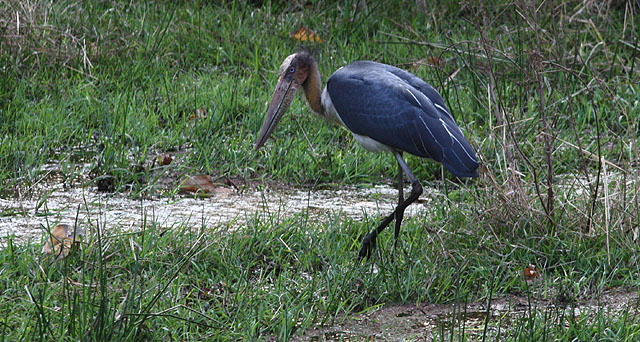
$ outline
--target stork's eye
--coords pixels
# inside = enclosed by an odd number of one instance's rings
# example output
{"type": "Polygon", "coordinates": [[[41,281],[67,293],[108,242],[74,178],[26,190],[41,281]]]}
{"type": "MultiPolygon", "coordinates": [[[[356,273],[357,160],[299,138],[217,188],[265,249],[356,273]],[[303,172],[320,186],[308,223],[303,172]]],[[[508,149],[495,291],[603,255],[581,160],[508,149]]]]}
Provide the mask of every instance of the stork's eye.
{"type": "Polygon", "coordinates": [[[290,73],[295,73],[295,69],[296,71],[295,67],[290,67],[289,72],[290,73]]]}

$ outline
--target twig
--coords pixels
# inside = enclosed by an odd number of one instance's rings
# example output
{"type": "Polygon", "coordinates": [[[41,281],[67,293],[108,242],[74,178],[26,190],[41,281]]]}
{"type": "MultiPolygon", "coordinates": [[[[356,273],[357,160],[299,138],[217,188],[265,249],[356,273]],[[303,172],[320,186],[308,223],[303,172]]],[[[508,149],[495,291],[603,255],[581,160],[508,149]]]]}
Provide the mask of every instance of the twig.
{"type": "Polygon", "coordinates": [[[534,66],[538,83],[538,92],[540,103],[540,109],[542,125],[542,132],[548,134],[543,134],[547,167],[547,215],[549,219],[549,224],[551,228],[553,225],[553,221],[551,218],[554,214],[553,161],[553,140],[554,136],[549,133],[551,129],[547,116],[546,110],[546,100],[544,86],[542,64],[542,46],[539,34],[539,25],[537,15],[539,8],[534,8],[533,3],[531,7],[533,18],[532,17],[535,31],[536,49],[534,57],[534,66]]]}
{"type": "Polygon", "coordinates": [[[609,226],[610,218],[610,214],[609,191],[609,185],[606,166],[608,164],[601,162],[603,173],[604,198],[605,212],[605,224],[606,240],[607,256],[608,264],[611,264],[610,247],[609,226]]]}

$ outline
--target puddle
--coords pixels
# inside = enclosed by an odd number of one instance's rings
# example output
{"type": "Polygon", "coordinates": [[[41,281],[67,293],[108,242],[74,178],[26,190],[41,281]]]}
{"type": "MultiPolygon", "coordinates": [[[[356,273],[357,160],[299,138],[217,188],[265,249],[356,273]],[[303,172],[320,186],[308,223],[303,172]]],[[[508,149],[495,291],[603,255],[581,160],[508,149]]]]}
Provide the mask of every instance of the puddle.
{"type": "MultiPolygon", "coordinates": [[[[415,341],[458,340],[459,329],[464,329],[468,341],[482,340],[487,312],[486,302],[475,302],[464,304],[386,305],[372,312],[344,316],[336,318],[336,323],[329,326],[311,329],[295,339],[297,341],[415,341]],[[450,336],[453,326],[455,337],[450,336]]],[[[570,316],[571,311],[577,315],[587,315],[593,317],[600,313],[613,317],[626,311],[633,315],[638,313],[638,291],[634,289],[615,288],[591,299],[582,301],[572,306],[560,307],[547,300],[532,299],[530,307],[527,297],[507,296],[492,301],[487,329],[487,340],[495,340],[500,333],[504,337],[512,326],[527,321],[531,309],[548,313],[553,317],[563,314],[570,316]],[[500,329],[495,328],[500,325],[500,329]]]]}
{"type": "MultiPolygon", "coordinates": [[[[290,215],[306,211],[312,216],[332,214],[341,214],[357,218],[390,213],[395,207],[397,200],[397,190],[390,186],[378,186],[366,188],[345,187],[339,190],[247,190],[239,192],[231,188],[222,188],[210,197],[204,198],[182,197],[138,200],[132,199],[123,194],[108,194],[96,192],[95,187],[82,189],[78,188],[65,191],[61,185],[48,185],[50,193],[46,198],[13,199],[0,199],[0,247],[7,242],[5,236],[13,236],[16,242],[42,239],[45,229],[61,223],[73,225],[77,219],[80,225],[100,226],[108,233],[110,229],[127,230],[141,229],[145,218],[148,225],[152,222],[159,226],[168,228],[179,225],[196,228],[206,227],[211,228],[222,225],[240,226],[257,213],[261,215],[290,215]]],[[[405,216],[410,216],[425,212],[431,199],[428,194],[430,190],[425,187],[425,192],[418,201],[408,207],[405,216]]],[[[438,194],[438,189],[432,189],[431,193],[438,194]]]]}

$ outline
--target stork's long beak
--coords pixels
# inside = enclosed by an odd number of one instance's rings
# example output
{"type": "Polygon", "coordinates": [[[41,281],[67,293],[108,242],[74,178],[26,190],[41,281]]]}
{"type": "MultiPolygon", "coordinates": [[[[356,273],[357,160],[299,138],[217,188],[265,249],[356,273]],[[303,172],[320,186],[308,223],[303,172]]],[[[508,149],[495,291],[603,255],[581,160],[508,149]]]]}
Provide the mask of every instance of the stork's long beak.
{"type": "Polygon", "coordinates": [[[266,141],[290,105],[300,85],[291,78],[280,76],[277,84],[261,130],[255,146],[255,150],[258,150],[266,141]]]}

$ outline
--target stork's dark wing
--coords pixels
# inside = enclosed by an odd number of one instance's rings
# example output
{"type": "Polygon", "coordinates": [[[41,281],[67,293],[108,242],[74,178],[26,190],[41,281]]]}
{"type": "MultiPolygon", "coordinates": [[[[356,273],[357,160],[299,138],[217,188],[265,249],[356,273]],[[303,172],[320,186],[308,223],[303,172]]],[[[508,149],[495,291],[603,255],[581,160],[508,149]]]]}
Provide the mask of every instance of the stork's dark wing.
{"type": "Polygon", "coordinates": [[[327,81],[327,91],[336,110],[348,129],[357,134],[367,136],[379,142],[392,147],[421,157],[430,158],[441,163],[453,174],[459,177],[477,177],[478,162],[474,151],[449,112],[441,96],[435,89],[413,74],[392,66],[369,61],[360,61],[348,65],[335,72],[327,81]]]}

